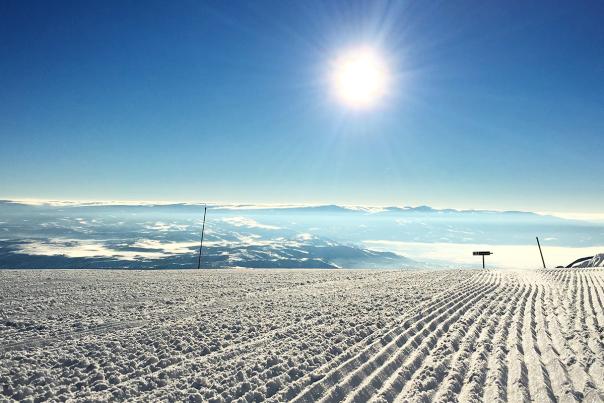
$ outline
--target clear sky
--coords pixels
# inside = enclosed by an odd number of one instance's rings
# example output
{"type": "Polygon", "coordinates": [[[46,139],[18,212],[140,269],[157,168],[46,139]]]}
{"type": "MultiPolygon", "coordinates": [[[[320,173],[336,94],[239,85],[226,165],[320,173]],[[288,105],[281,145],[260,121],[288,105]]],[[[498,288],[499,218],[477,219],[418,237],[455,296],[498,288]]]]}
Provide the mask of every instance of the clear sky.
{"type": "Polygon", "coordinates": [[[327,203],[385,205],[429,205],[440,207],[511,209],[604,213],[604,2],[366,1],[72,1],[2,1],[0,7],[0,197],[65,199],[209,201],[255,203],[327,203]],[[326,79],[331,63],[342,50],[362,45],[378,50],[392,75],[386,96],[371,109],[353,110],[336,101],[326,79]]]}

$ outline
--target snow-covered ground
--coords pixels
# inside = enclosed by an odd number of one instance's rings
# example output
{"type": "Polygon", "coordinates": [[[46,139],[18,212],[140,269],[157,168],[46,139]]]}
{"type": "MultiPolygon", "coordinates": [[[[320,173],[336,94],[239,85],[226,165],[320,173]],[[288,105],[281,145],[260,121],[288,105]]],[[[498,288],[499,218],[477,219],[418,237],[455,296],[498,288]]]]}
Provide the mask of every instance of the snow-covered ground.
{"type": "Polygon", "coordinates": [[[403,401],[407,400],[468,401],[573,401],[604,398],[604,269],[560,269],[532,271],[478,270],[423,271],[269,270],[166,271],[0,271],[0,397],[17,399],[98,400],[121,399],[196,401],[403,401]]]}

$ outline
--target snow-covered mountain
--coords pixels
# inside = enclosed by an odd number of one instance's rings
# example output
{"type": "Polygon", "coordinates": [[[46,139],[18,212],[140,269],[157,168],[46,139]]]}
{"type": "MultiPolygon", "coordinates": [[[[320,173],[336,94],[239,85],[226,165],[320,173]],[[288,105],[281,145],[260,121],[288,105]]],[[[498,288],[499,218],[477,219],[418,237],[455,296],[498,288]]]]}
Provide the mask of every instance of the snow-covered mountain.
{"type": "MultiPolygon", "coordinates": [[[[534,242],[534,235],[542,235],[548,246],[586,247],[604,244],[604,225],[569,220],[527,212],[437,209],[426,206],[412,207],[379,207],[326,205],[316,206],[285,206],[219,205],[208,205],[203,266],[220,267],[231,266],[254,267],[376,267],[393,268],[422,266],[418,262],[384,248],[369,250],[370,245],[398,242],[429,244],[467,244],[520,245],[534,242]]],[[[203,209],[203,205],[187,203],[167,204],[139,203],[27,203],[0,200],[0,267],[154,267],[175,268],[196,266],[203,209]]]]}
{"type": "MultiPolygon", "coordinates": [[[[112,267],[135,268],[196,268],[200,243],[201,215],[200,206],[182,204],[168,205],[34,205],[5,201],[0,203],[0,268],[105,268],[112,267]]],[[[257,209],[251,214],[238,208],[232,208],[210,207],[205,235],[202,259],[203,267],[300,268],[371,268],[380,267],[391,268],[418,267],[422,264],[394,253],[372,251],[353,243],[338,241],[306,231],[290,222],[282,209],[273,213],[279,220],[257,221],[257,209]]],[[[274,210],[262,211],[263,216],[274,210]]]]}

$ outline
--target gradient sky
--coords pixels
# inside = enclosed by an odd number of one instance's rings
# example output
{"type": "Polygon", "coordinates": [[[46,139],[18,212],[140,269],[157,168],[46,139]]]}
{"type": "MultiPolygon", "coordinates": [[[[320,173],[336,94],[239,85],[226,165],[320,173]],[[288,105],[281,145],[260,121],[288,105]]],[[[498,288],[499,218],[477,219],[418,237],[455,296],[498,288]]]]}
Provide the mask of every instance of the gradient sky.
{"type": "Polygon", "coordinates": [[[329,203],[383,205],[430,205],[438,207],[516,209],[543,211],[604,212],[604,2],[527,2],[441,1],[428,2],[282,1],[2,1],[0,7],[0,198],[205,201],[255,203],[329,203]],[[366,43],[379,49],[396,75],[388,97],[375,109],[353,112],[333,100],[325,79],[329,63],[341,50],[366,43]]]}

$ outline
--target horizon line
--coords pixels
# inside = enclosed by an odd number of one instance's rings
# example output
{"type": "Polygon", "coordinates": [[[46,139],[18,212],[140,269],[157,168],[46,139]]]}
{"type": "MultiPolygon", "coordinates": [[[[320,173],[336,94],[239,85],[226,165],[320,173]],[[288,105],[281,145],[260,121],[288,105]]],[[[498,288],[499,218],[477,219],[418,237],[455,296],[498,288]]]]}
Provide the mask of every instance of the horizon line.
{"type": "Polygon", "coordinates": [[[372,213],[379,213],[389,208],[412,209],[427,207],[436,211],[451,210],[461,212],[498,212],[503,213],[508,212],[531,213],[543,216],[551,216],[562,219],[604,223],[604,212],[581,212],[539,211],[507,209],[480,209],[470,208],[464,209],[433,206],[426,204],[401,206],[396,204],[384,205],[375,205],[328,203],[253,203],[188,201],[160,200],[143,200],[89,199],[57,199],[6,197],[0,197],[0,201],[35,206],[40,206],[44,205],[56,207],[66,206],[98,206],[125,205],[130,206],[177,205],[202,205],[206,204],[209,206],[235,210],[240,209],[299,208],[334,206],[352,210],[360,210],[372,213]]]}

